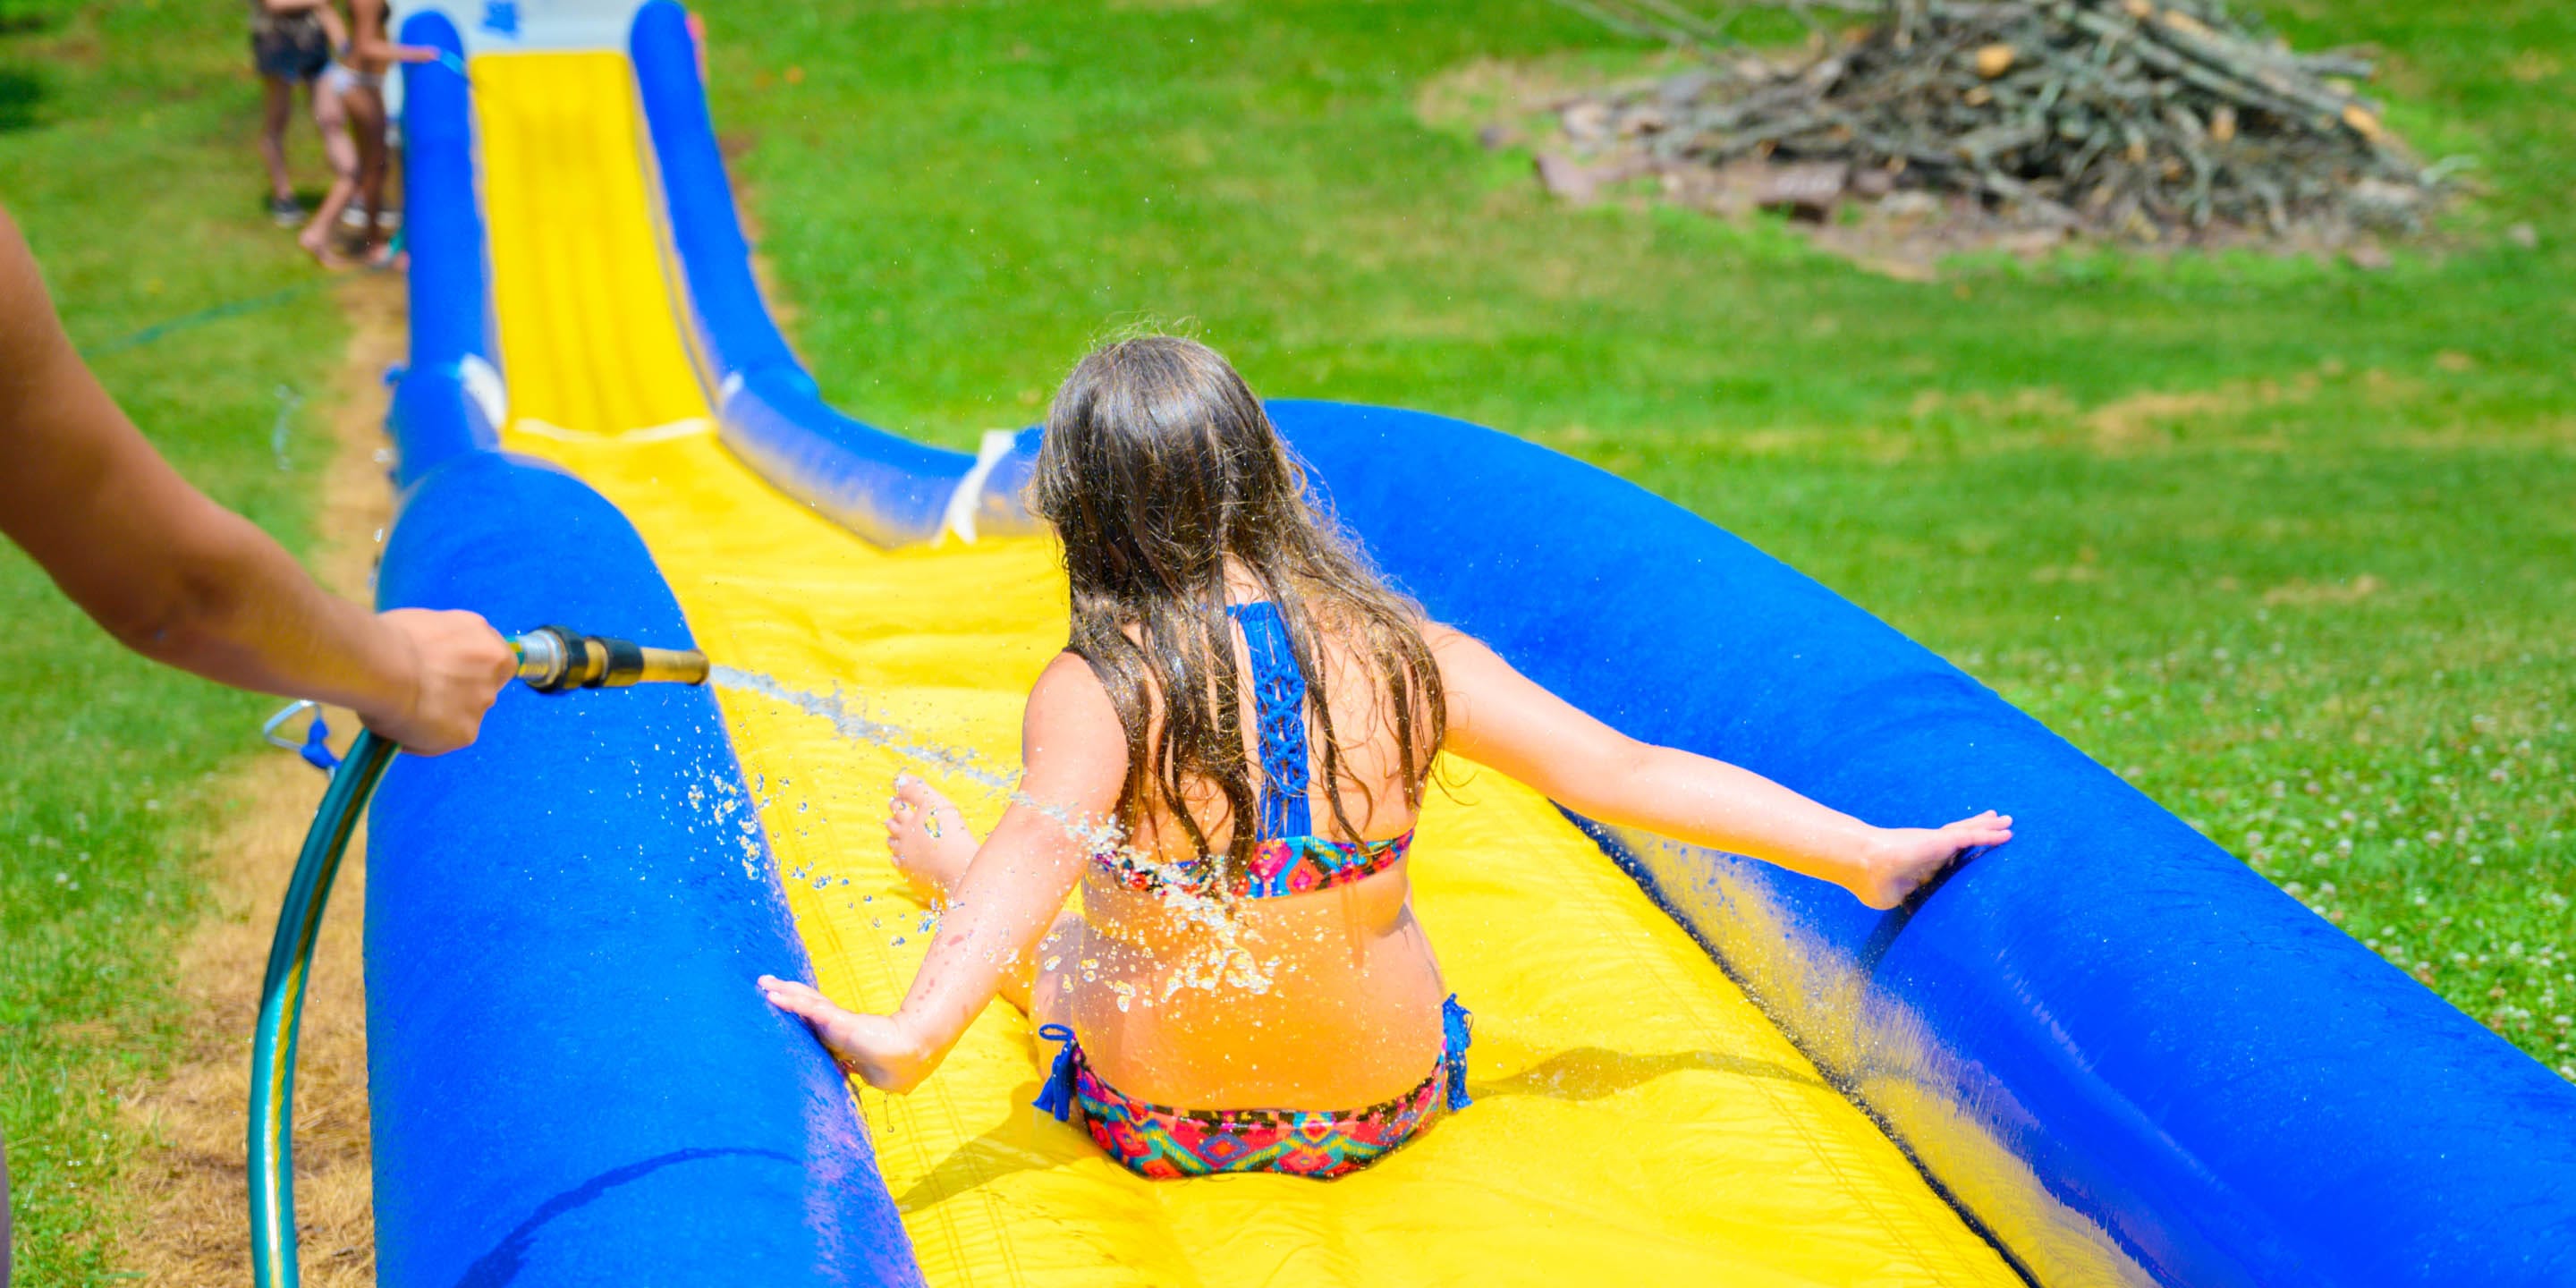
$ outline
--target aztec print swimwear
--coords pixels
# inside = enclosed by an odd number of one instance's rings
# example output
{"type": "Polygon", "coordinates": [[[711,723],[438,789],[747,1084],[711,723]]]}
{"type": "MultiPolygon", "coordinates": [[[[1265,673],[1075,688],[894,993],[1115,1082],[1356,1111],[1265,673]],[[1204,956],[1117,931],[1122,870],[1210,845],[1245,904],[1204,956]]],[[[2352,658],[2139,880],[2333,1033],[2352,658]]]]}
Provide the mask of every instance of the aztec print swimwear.
{"type": "Polygon", "coordinates": [[[1468,1107],[1464,1061],[1472,1017],[1453,995],[1443,1003],[1444,1052],[1431,1074],[1411,1090],[1391,1100],[1356,1111],[1310,1111],[1261,1109],[1195,1110],[1155,1105],[1121,1093],[1096,1075],[1069,1026],[1054,1023],[1040,1028],[1040,1039],[1061,1044],[1037,1108],[1067,1122],[1077,1106],[1093,1142],[1112,1159],[1147,1179],[1173,1179],[1223,1172],[1272,1171],[1328,1181],[1367,1166],[1409,1141],[1443,1112],[1468,1107]]]}
{"type": "MultiPolygon", "coordinates": [[[[1060,1044],[1037,1107],[1067,1122],[1077,1107],[1094,1142],[1117,1162],[1152,1180],[1225,1172],[1273,1171],[1329,1180],[1366,1166],[1410,1140],[1442,1112],[1467,1108],[1464,1054],[1471,1040],[1471,1014],[1452,996],[1443,1003],[1444,1050],[1436,1068],[1412,1090],[1378,1105],[1343,1112],[1272,1109],[1190,1110],[1152,1104],[1123,1094],[1095,1074],[1071,1027],[1055,1023],[1040,1028],[1040,1039],[1060,1044]]],[[[1262,602],[1229,606],[1228,612],[1242,628],[1252,664],[1263,775],[1261,827],[1249,871],[1232,874],[1229,893],[1239,897],[1283,897],[1346,885],[1384,870],[1407,856],[1414,832],[1381,841],[1341,842],[1312,834],[1309,753],[1304,721],[1307,687],[1275,605],[1262,602]]],[[[1214,891],[1214,879],[1120,854],[1098,859],[1109,878],[1130,890],[1206,896],[1214,891]]]]}
{"type": "MultiPolygon", "coordinates": [[[[1278,897],[1327,889],[1359,880],[1393,865],[1407,856],[1414,835],[1410,830],[1398,837],[1372,842],[1343,842],[1311,835],[1258,840],[1248,871],[1232,873],[1227,892],[1237,897],[1278,897]]],[[[1118,885],[1146,894],[1172,890],[1202,898],[1214,894],[1214,875],[1185,872],[1177,865],[1154,864],[1125,852],[1096,860],[1118,885]]]]}

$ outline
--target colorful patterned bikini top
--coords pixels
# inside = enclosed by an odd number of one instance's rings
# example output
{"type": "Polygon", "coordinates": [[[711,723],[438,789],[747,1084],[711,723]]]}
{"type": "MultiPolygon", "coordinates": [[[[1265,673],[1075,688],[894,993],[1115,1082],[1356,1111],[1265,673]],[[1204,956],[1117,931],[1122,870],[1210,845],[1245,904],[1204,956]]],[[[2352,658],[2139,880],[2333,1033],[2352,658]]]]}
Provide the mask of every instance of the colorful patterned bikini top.
{"type": "MultiPolygon", "coordinates": [[[[1308,688],[1275,605],[1266,601],[1228,606],[1228,612],[1244,633],[1252,668],[1263,782],[1260,793],[1261,826],[1248,870],[1231,873],[1232,896],[1262,898],[1301,894],[1355,882],[1392,866],[1408,854],[1414,831],[1383,840],[1356,842],[1334,840],[1313,834],[1310,803],[1309,747],[1304,719],[1308,688]]],[[[1183,864],[1163,864],[1126,852],[1099,856],[1097,862],[1112,880],[1129,889],[1150,894],[1170,890],[1203,897],[1214,893],[1214,875],[1183,864]]]]}

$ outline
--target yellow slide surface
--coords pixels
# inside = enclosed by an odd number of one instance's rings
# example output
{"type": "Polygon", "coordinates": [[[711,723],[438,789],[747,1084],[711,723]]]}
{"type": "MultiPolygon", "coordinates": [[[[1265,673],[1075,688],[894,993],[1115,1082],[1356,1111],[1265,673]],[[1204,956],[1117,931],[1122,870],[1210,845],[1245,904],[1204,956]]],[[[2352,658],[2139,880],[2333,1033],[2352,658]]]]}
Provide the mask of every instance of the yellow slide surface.
{"type": "MultiPolygon", "coordinates": [[[[927,1084],[905,1098],[858,1093],[883,1171],[933,1285],[1595,1284],[2012,1284],[2018,1279],[1679,929],[1541,798],[1495,773],[1456,765],[1460,788],[1425,811],[1413,863],[1417,906],[1456,990],[1477,1015],[1470,1084],[1476,1103],[1375,1168],[1331,1184],[1259,1174],[1152,1184],[1102,1158],[1078,1130],[1036,1115],[1040,1063],[1025,1019],[997,1003],[927,1084]]],[[[1017,723],[1027,686],[1065,637],[1065,591],[1050,546],[1030,540],[887,554],[781,496],[733,459],[714,437],[667,286],[629,70],[613,53],[481,57],[473,64],[499,337],[513,400],[508,447],[553,459],[588,480],[633,518],[712,658],[810,694],[841,693],[849,714],[901,727],[916,744],[971,749],[1004,774],[1016,767],[1017,723]]],[[[929,936],[887,861],[881,828],[890,775],[910,766],[951,792],[980,830],[1004,803],[977,782],[858,739],[788,702],[739,688],[719,693],[824,989],[849,1005],[884,1011],[900,998],[929,936]]]]}

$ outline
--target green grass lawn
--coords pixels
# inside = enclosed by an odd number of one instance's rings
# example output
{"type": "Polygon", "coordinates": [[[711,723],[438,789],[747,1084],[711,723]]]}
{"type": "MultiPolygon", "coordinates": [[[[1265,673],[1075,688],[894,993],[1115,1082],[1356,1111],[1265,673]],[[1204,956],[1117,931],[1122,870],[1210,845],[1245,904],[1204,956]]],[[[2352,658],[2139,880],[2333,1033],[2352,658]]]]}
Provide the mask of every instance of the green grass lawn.
{"type": "Polygon", "coordinates": [[[1268,394],[1406,404],[1490,423],[1600,463],[1755,540],[1950,656],[2528,1052],[2576,1077],[2567,1014],[2575,1009],[2576,709],[2576,386],[2566,356],[2576,305],[2576,17],[2563,4],[2305,0],[2265,8],[2302,45],[2379,44],[2398,123],[2430,153],[2474,155],[2486,193],[2453,221],[2454,247],[2377,273],[2299,262],[2070,255],[2037,267],[1965,264],[1940,286],[1903,285],[1813,254],[1775,227],[1738,228],[1670,210],[1559,207],[1530,181],[1526,158],[1483,152],[1463,125],[1425,122],[1424,88],[1480,59],[1620,62],[1641,51],[1545,0],[1486,3],[829,4],[759,1],[710,7],[715,99],[812,366],[837,404],[906,432],[965,446],[981,428],[1022,425],[1090,338],[1135,318],[1186,318],[1268,394]],[[2536,251],[2496,235],[2515,221],[2535,226],[2536,251]]]}
{"type": "MultiPolygon", "coordinates": [[[[340,357],[345,330],[327,293],[305,292],[253,313],[180,329],[142,346],[117,347],[139,330],[210,307],[293,288],[311,279],[288,234],[267,224],[255,152],[257,89],[249,76],[239,7],[166,1],[92,6],[0,2],[0,197],[25,229],[76,340],[112,391],[188,477],[299,549],[306,542],[326,445],[307,405],[340,357]],[[284,468],[273,439],[284,413],[284,468]]],[[[115,1269],[103,1236],[117,1214],[108,1188],[139,1142],[117,1112],[116,1095],[164,1065],[184,1024],[168,985],[176,935],[198,904],[194,841],[227,804],[209,790],[214,770],[257,745],[257,722],[274,703],[219,689],[128,656],[65,602],[24,555],[0,546],[0,744],[12,749],[0,783],[0,1117],[12,1175],[19,1282],[33,1286],[109,1283],[115,1269]]],[[[303,123],[299,173],[318,177],[309,123],[303,123]]]]}
{"type": "MultiPolygon", "coordinates": [[[[2576,324],[2576,13],[2531,1],[2475,7],[2309,0],[2271,12],[2302,43],[2380,42],[2412,134],[2480,158],[2488,194],[2458,224],[2464,247],[2375,274],[2260,261],[2162,264],[2092,255],[2033,269],[1972,266],[1934,288],[1889,282],[1807,253],[1783,233],[1642,209],[1567,210],[1542,199],[1523,167],[1417,110],[1424,87],[1478,59],[1634,58],[1635,49],[1547,2],[812,5],[711,3],[717,103],[817,372],[841,406],[961,446],[982,428],[1022,424],[1092,336],[1140,317],[1189,319],[1269,393],[1414,405],[1492,423],[1602,463],[1743,533],[1947,653],[2537,1056],[2570,1069],[2571,927],[2576,607],[2576,391],[2561,353],[2576,324]],[[2516,220],[2538,228],[2536,252],[2491,236],[2516,220]]],[[[324,450],[304,408],[288,410],[286,469],[271,446],[282,408],[318,388],[344,333],[319,293],[107,353],[140,328],[306,281],[288,238],[259,217],[251,85],[235,6],[0,0],[0,186],[107,383],[191,477],[300,547],[324,450]]],[[[137,1144],[113,1097],[165,1061],[183,1022],[167,989],[172,939],[196,904],[188,841],[225,805],[206,786],[269,705],[151,668],[117,651],[15,553],[0,553],[0,738],[18,750],[0,792],[0,1114],[14,1174],[21,1274],[29,1285],[109,1283],[105,1190],[137,1144]]]]}

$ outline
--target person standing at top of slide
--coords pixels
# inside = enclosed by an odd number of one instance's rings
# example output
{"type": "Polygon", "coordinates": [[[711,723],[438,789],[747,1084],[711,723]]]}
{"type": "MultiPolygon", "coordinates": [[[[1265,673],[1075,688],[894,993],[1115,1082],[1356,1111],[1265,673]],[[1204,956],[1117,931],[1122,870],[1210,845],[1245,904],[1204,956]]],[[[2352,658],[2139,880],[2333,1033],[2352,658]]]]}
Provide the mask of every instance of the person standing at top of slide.
{"type": "MultiPolygon", "coordinates": [[[[414,754],[435,755],[469,745],[516,662],[511,646],[476,613],[403,609],[374,614],[325,592],[284,549],[258,528],[195,490],[156,452],[77,356],[52,307],[30,249],[6,209],[0,209],[0,461],[0,533],[31,555],[73,601],[125,646],[153,660],[241,688],[350,707],[367,726],[414,754]]],[[[0,1157],[0,1288],[9,1279],[6,1163],[0,1157]]]]}
{"type": "MultiPolygon", "coordinates": [[[[347,0],[346,41],[336,48],[336,58],[325,75],[329,90],[345,117],[356,152],[354,169],[336,182],[299,239],[305,250],[327,266],[333,262],[327,240],[353,198],[361,219],[357,248],[360,262],[391,264],[385,249],[384,198],[390,166],[389,123],[383,92],[384,80],[393,63],[434,61],[438,50],[394,44],[387,35],[388,9],[385,0],[347,0]]],[[[272,6],[311,4],[335,28],[343,24],[328,0],[263,0],[272,6]]]]}
{"type": "Polygon", "coordinates": [[[268,0],[248,0],[253,65],[264,86],[260,149],[270,185],[268,212],[280,227],[294,228],[304,215],[293,190],[285,153],[285,137],[292,111],[295,86],[304,85],[335,170],[345,161],[334,146],[336,131],[324,108],[320,80],[340,39],[335,20],[322,9],[318,0],[289,0],[277,5],[268,0]]]}

